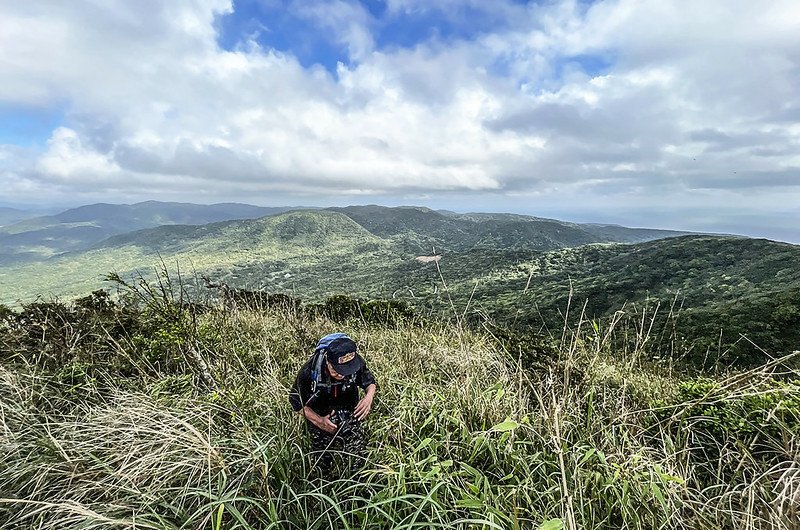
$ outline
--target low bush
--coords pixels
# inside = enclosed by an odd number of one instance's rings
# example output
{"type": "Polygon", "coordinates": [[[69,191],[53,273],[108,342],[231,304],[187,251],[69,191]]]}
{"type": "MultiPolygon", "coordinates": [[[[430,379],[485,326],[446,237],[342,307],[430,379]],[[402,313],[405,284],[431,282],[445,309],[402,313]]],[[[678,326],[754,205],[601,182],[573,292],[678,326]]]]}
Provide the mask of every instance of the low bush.
{"type": "Polygon", "coordinates": [[[394,326],[403,325],[412,325],[419,321],[419,317],[404,302],[396,300],[362,300],[345,295],[338,295],[327,298],[323,303],[308,306],[308,310],[335,321],[344,322],[350,320],[360,320],[366,323],[379,324],[394,326]]]}

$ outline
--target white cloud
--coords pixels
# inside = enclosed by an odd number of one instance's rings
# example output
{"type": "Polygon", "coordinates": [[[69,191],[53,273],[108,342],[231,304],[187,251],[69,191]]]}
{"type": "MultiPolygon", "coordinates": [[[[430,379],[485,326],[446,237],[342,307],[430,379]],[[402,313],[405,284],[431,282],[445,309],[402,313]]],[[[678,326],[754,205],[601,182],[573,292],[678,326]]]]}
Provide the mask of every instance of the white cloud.
{"type": "MultiPolygon", "coordinates": [[[[731,189],[733,194],[767,194],[776,201],[795,195],[800,182],[800,55],[800,5],[792,0],[757,3],[725,0],[688,3],[628,0],[520,6],[511,2],[498,3],[491,16],[505,20],[498,31],[481,33],[476,40],[432,40],[410,48],[376,49],[374,32],[379,24],[356,2],[299,2],[293,7],[348,49],[352,64],[340,66],[335,77],[319,66],[305,69],[291,53],[261,48],[253,42],[237,51],[221,50],[216,42],[215,18],[233,9],[230,0],[176,0],[172,2],[0,2],[0,103],[66,107],[66,124],[54,130],[44,152],[18,154],[0,164],[0,184],[11,193],[74,194],[153,196],[190,189],[193,196],[219,194],[221,198],[250,200],[279,193],[328,194],[384,194],[488,191],[550,197],[589,188],[611,207],[658,197],[659,190],[669,190],[676,203],[699,190],[731,189]]],[[[431,8],[429,3],[392,0],[387,17],[431,8]]],[[[459,6],[481,11],[482,2],[443,2],[439,10],[456,12],[459,6]]],[[[710,193],[710,207],[730,200],[710,193]]]]}
{"type": "Polygon", "coordinates": [[[120,169],[108,153],[102,153],[85,147],[80,138],[74,130],[64,127],[58,127],[48,142],[48,147],[46,151],[37,161],[36,169],[47,177],[52,177],[63,182],[72,182],[80,184],[92,183],[99,180],[112,179],[120,173],[120,169]]]}

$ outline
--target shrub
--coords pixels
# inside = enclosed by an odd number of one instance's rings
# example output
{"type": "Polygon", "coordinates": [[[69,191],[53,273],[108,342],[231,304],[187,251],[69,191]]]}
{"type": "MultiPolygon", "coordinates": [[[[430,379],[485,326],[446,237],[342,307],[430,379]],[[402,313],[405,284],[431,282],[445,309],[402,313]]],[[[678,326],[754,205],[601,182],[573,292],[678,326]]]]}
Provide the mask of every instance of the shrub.
{"type": "Polygon", "coordinates": [[[344,295],[336,295],[326,299],[323,303],[309,306],[309,310],[336,321],[343,322],[354,319],[368,323],[381,324],[393,326],[404,324],[413,324],[419,318],[404,302],[397,300],[371,300],[365,301],[344,295]]]}

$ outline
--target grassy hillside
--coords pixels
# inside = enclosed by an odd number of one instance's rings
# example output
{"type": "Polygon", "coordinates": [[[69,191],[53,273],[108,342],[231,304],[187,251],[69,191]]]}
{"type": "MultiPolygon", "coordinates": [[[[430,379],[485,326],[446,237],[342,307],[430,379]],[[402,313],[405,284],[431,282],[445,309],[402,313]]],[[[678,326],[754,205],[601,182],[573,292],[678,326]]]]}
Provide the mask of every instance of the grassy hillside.
{"type": "Polygon", "coordinates": [[[460,314],[479,323],[487,319],[547,333],[562,328],[566,308],[571,307],[571,320],[624,318],[635,321],[647,320],[667,353],[674,351],[673,343],[680,342],[682,355],[694,365],[711,368],[716,362],[750,364],[764,358],[763,348],[774,354],[800,350],[800,270],[796,266],[800,257],[800,247],[762,240],[701,236],[690,236],[632,245],[594,245],[548,252],[478,249],[461,252],[443,252],[438,262],[421,262],[400,250],[307,263],[293,260],[285,261],[288,278],[276,272],[275,262],[254,262],[237,267],[235,271],[215,270],[216,276],[234,285],[260,287],[273,292],[288,292],[315,300],[338,292],[364,297],[389,297],[402,300],[423,312],[447,319],[460,314]]]}
{"type": "Polygon", "coordinates": [[[226,220],[255,218],[285,212],[290,208],[269,208],[233,203],[205,205],[149,201],[130,205],[124,204],[94,204],[71,209],[54,215],[29,218],[0,228],[0,265],[45,259],[56,255],[85,249],[111,236],[137,230],[165,225],[186,224],[199,225],[226,220]]]}
{"type": "MultiPolygon", "coordinates": [[[[370,233],[347,217],[333,212],[297,211],[274,217],[217,223],[200,226],[166,226],[115,237],[88,251],[55,258],[44,264],[25,264],[4,267],[0,272],[0,290],[3,302],[9,303],[17,299],[29,299],[37,294],[47,296],[88,292],[101,285],[100,279],[112,271],[128,275],[138,270],[147,275],[163,260],[171,266],[177,262],[186,275],[196,272],[222,273],[225,279],[247,285],[248,278],[240,278],[238,270],[256,267],[264,274],[258,280],[265,283],[274,278],[282,290],[294,284],[293,275],[299,271],[304,282],[308,279],[308,271],[336,269],[336,264],[353,263],[366,255],[370,258],[393,256],[386,242],[370,233]]],[[[324,281],[327,275],[322,275],[319,280],[324,281]]]]}
{"type": "Polygon", "coordinates": [[[406,243],[406,250],[429,254],[433,249],[448,251],[463,251],[478,248],[504,250],[513,249],[550,250],[602,242],[638,242],[686,234],[685,233],[661,230],[645,230],[603,225],[583,225],[542,218],[512,214],[486,214],[476,213],[464,214],[444,213],[417,207],[401,207],[393,208],[371,205],[329,209],[345,214],[374,234],[384,238],[395,238],[406,243]]]}
{"type": "Polygon", "coordinates": [[[384,324],[359,319],[337,320],[312,308],[264,308],[259,311],[183,304],[179,293],[150,284],[131,287],[116,304],[99,292],[70,304],[34,304],[0,315],[0,520],[8,529],[123,527],[158,529],[198,528],[379,529],[417,528],[600,529],[616,528],[789,529],[800,525],[795,492],[800,418],[798,375],[786,358],[752,370],[713,378],[680,378],[646,363],[647,343],[622,356],[612,348],[611,330],[603,327],[566,330],[563,339],[537,349],[523,337],[466,331],[456,326],[413,320],[384,324]],[[292,413],[287,401],[289,384],[320,336],[339,329],[353,336],[379,382],[378,398],[368,421],[370,439],[368,459],[362,472],[319,481],[310,468],[313,458],[302,421],[292,413]]]}

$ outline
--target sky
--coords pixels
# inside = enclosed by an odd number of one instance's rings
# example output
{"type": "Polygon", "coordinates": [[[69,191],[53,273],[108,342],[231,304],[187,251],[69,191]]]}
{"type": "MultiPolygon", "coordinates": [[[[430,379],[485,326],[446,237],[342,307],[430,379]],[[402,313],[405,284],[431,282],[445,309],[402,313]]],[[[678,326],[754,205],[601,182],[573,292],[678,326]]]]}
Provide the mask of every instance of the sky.
{"type": "Polygon", "coordinates": [[[509,211],[576,221],[742,234],[800,243],[800,3],[796,0],[624,0],[527,2],[507,0],[136,0],[0,0],[0,205],[37,206],[156,200],[318,206],[355,204],[416,205],[460,211],[509,211]]]}

